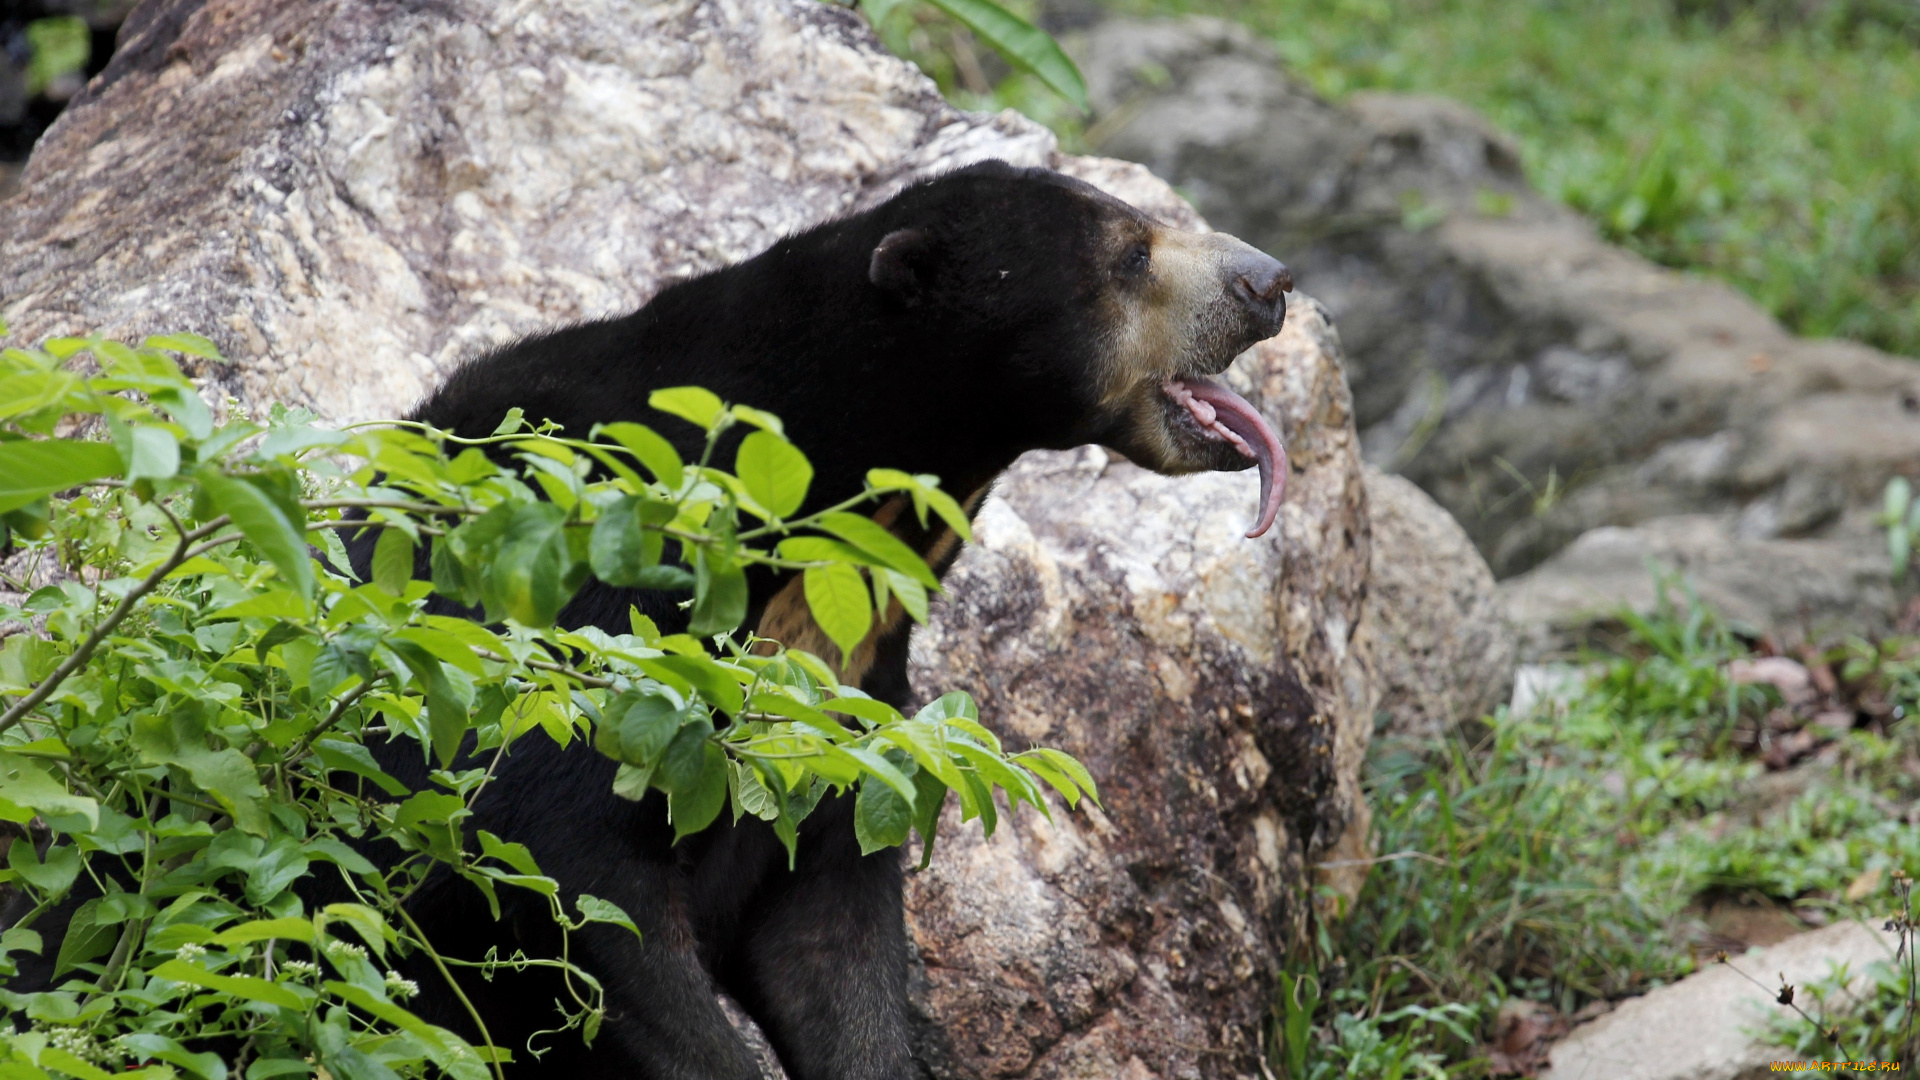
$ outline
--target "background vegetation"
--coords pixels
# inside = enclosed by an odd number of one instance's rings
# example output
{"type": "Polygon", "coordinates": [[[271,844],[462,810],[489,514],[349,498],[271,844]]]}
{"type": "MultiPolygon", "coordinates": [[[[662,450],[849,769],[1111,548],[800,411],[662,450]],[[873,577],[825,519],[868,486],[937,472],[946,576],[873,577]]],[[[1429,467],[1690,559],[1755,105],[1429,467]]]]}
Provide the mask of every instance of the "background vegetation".
{"type": "MultiPolygon", "coordinates": [[[[1540,190],[1590,215],[1607,236],[1667,265],[1715,275],[1750,293],[1799,334],[1848,336],[1908,356],[1920,356],[1920,5],[1907,0],[1213,0],[1112,0],[1099,6],[1141,15],[1208,14],[1243,22],[1271,42],[1291,69],[1332,99],[1362,88],[1443,94],[1473,105],[1518,139],[1530,179],[1540,190]]],[[[898,15],[883,29],[890,45],[916,57],[960,102],[989,108],[1011,103],[1056,128],[1071,147],[1085,128],[1078,113],[1025,77],[1002,79],[1009,69],[923,9],[916,16],[898,15]]],[[[1024,9],[1046,20],[1043,5],[1024,9]]]]}

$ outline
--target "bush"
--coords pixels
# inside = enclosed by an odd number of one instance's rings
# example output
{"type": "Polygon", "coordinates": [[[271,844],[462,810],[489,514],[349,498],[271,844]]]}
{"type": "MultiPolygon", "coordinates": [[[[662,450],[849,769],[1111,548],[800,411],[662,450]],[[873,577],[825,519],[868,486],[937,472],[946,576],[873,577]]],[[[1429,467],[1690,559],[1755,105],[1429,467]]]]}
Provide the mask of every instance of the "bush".
{"type": "Polygon", "coordinates": [[[499,759],[528,738],[618,758],[618,793],[665,792],[678,835],[701,831],[725,813],[767,820],[793,851],[796,827],[826,793],[856,790],[856,830],[866,851],[901,844],[916,829],[930,857],[939,809],[950,792],[991,831],[995,791],[1046,812],[1041,783],[1073,802],[1093,784],[1079,764],[1054,750],[1005,751],[963,693],[948,694],[910,718],[837,682],[826,661],[743,632],[749,565],[800,572],[815,619],[844,652],[893,601],[923,621],[935,577],[912,551],[855,509],[901,494],[964,536],[969,522],[932,477],[875,469],[860,497],[798,517],[813,471],[773,416],[688,387],[655,393],[653,408],[706,431],[705,455],[690,464],[649,427],[618,422],[579,437],[511,417],[489,438],[469,440],[404,422],[331,430],[279,407],[266,424],[210,412],[169,354],[220,362],[208,341],[167,335],[135,347],[95,337],[0,352],[0,501],[20,603],[0,609],[16,629],[0,650],[0,814],[42,841],[13,840],[4,872],[22,916],[0,936],[0,976],[15,972],[20,954],[53,955],[57,986],[0,996],[24,1030],[0,1034],[0,1069],[10,1078],[197,1075],[202,1080],[310,1075],[369,1080],[440,1073],[481,1080],[520,1048],[469,1043],[408,1011],[415,987],[389,969],[395,956],[425,956],[436,970],[557,968],[569,993],[552,1025],[591,1041],[604,1013],[597,980],[560,956],[468,959],[441,955],[405,904],[436,867],[460,875],[497,907],[502,888],[543,895],[562,936],[593,922],[634,926],[613,903],[563,892],[526,846],[463,824],[499,759]],[[591,576],[613,585],[689,589],[689,631],[669,634],[635,611],[628,633],[555,627],[556,614],[591,576]],[[408,791],[368,751],[375,739],[411,741],[434,767],[429,787],[408,791]],[[373,530],[370,581],[351,575],[342,536],[373,530]],[[731,472],[710,462],[722,431],[748,425],[731,472]],[[487,625],[425,611],[434,594],[485,611],[487,625]],[[64,939],[43,940],[35,922],[79,901],[64,939]],[[354,899],[315,907],[306,900],[319,878],[336,879],[354,899]],[[430,581],[413,577],[420,546],[431,547],[430,581]],[[375,845],[399,855],[382,867],[365,856],[375,845]],[[68,370],[90,356],[98,375],[68,370]]]}

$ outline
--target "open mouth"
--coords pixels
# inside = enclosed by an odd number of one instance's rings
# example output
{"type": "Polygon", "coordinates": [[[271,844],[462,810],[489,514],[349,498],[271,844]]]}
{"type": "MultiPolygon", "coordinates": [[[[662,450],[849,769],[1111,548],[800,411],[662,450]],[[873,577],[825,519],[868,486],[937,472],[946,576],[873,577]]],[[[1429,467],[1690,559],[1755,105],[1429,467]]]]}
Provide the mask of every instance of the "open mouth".
{"type": "Polygon", "coordinates": [[[1211,378],[1170,378],[1161,383],[1162,393],[1175,404],[1187,410],[1205,439],[1225,443],[1256,463],[1262,485],[1257,520],[1246,536],[1254,539],[1264,534],[1273,524],[1286,489],[1287,457],[1279,436],[1260,413],[1235,392],[1211,378]]]}

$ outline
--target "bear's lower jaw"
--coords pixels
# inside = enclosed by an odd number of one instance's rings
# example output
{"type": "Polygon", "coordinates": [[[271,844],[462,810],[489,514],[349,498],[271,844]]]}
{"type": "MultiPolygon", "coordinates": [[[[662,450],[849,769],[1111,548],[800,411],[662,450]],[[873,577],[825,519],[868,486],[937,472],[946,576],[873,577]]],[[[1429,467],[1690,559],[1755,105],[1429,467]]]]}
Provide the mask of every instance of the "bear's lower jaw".
{"type": "Polygon", "coordinates": [[[1285,450],[1277,434],[1260,413],[1234,391],[1215,380],[1204,378],[1169,378],[1161,383],[1167,433],[1186,458],[1200,458],[1192,470],[1235,471],[1254,465],[1260,470],[1261,490],[1256,522],[1246,535],[1250,539],[1261,536],[1272,526],[1284,495],[1288,465],[1285,450]]]}

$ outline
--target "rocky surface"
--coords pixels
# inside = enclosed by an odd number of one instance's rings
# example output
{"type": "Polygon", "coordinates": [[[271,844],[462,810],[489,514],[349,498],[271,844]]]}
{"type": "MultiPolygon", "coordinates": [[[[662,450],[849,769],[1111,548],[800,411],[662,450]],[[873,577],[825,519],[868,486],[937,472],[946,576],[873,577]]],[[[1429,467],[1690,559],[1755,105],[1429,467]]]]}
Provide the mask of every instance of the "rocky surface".
{"type": "MultiPolygon", "coordinates": [[[[1545,1080],[1748,1080],[1769,1074],[1770,1062],[1790,1059],[1790,1053],[1755,1037],[1765,1030],[1769,1018],[1786,1010],[1773,1000],[1782,980],[1799,988],[1806,1009],[1804,987],[1830,978],[1842,964],[1853,976],[1847,987],[1855,995],[1869,985],[1868,965],[1893,959],[1897,936],[1872,926],[1849,922],[1806,933],[1732,959],[1729,965],[1712,964],[1692,976],[1619,1005],[1611,1012],[1580,1027],[1554,1046],[1545,1080]]],[[[1828,998],[1828,1009],[1844,1008],[1851,995],[1845,993],[1828,998]]]]}
{"type": "Polygon", "coordinates": [[[1849,634],[1884,635],[1892,630],[1897,605],[1884,538],[1867,531],[1821,538],[1755,539],[1739,536],[1734,522],[1724,517],[1694,514],[1657,518],[1632,528],[1604,526],[1589,530],[1537,568],[1498,584],[1498,594],[1514,624],[1522,628],[1523,650],[1530,657],[1571,656],[1619,628],[1617,615],[1623,604],[1639,611],[1655,611],[1662,580],[1671,603],[1688,604],[1688,590],[1737,629],[1756,636],[1765,632],[1784,645],[1835,641],[1849,634]]]}
{"type": "Polygon", "coordinates": [[[1513,692],[1517,650],[1516,632],[1496,592],[1492,572],[1459,523],[1409,480],[1368,466],[1365,477],[1372,531],[1371,565],[1362,631],[1372,655],[1379,694],[1376,715],[1385,717],[1387,733],[1431,740],[1458,722],[1480,718],[1508,701],[1513,692]]]}
{"type": "MultiPolygon", "coordinates": [[[[1021,119],[956,113],[910,65],[884,54],[852,13],[810,0],[533,0],[396,5],[367,0],[153,0],[132,15],[114,61],[46,136],[28,167],[25,192],[0,206],[0,311],[22,339],[89,329],[127,336],[165,329],[213,336],[237,363],[196,373],[249,409],[284,400],[338,420],[395,414],[471,351],[543,325],[630,309],[666,282],[752,254],[785,232],[883,198],[908,180],[987,155],[1069,169],[1166,218],[1200,224],[1170,189],[1135,164],[1056,157],[1050,135],[1021,119]]],[[[910,886],[922,1057],[935,1077],[1251,1077],[1274,956],[1300,933],[1315,865],[1364,853],[1368,818],[1357,788],[1374,696],[1359,627],[1369,563],[1365,484],[1335,337],[1322,309],[1299,297],[1283,336],[1244,357],[1231,376],[1288,437],[1295,468],[1279,527],[1261,542],[1240,539],[1257,494],[1249,473],[1160,479],[1092,450],[1025,460],[982,515],[981,543],[963,557],[947,599],[915,653],[922,688],[970,687],[1007,740],[1043,739],[1087,759],[1105,795],[1104,809],[1006,821],[991,842],[955,824],[934,867],[910,886]]],[[[1324,880],[1351,893],[1360,879],[1349,864],[1324,880]]]]}
{"type": "MultiPolygon", "coordinates": [[[[1326,301],[1349,351],[1356,415],[1369,461],[1414,480],[1459,519],[1502,579],[1535,568],[1592,528],[1630,528],[1679,514],[1716,514],[1730,537],[1765,544],[1815,538],[1865,552],[1873,509],[1889,476],[1920,474],[1920,364],[1847,342],[1793,338],[1752,301],[1723,285],[1665,270],[1603,242],[1584,218],[1529,191],[1514,147],[1477,115],[1454,102],[1406,95],[1358,94],[1335,106],[1286,76],[1270,51],[1241,28],[1209,20],[1151,23],[1112,19],[1068,39],[1087,76],[1098,116],[1088,135],[1101,152],[1145,163],[1189,194],[1212,222],[1284,258],[1304,288],[1326,301]]],[[[1800,597],[1791,578],[1776,581],[1764,608],[1794,614],[1825,609],[1833,576],[1821,574],[1800,597]]],[[[1540,577],[1562,577],[1568,596],[1594,583],[1563,562],[1540,577]]],[[[1668,535],[1655,530],[1635,543],[1659,549],[1668,535]]],[[[1854,594],[1850,602],[1864,611],[1878,595],[1854,594]]],[[[1553,619],[1574,620],[1579,609],[1555,610],[1553,619]]]]}
{"type": "Polygon", "coordinates": [[[172,0],[143,5],[122,28],[120,51],[43,140],[27,166],[24,197],[0,206],[0,314],[27,338],[84,329],[126,335],[173,327],[207,334],[245,363],[206,374],[243,401],[282,400],[339,420],[390,412],[413,402],[465,355],[546,325],[630,310],[667,282],[744,258],[784,233],[886,195],[907,178],[987,155],[1042,165],[1054,149],[1051,135],[1027,122],[957,114],[909,64],[881,61],[857,15],[798,3],[462,2],[398,9],[366,0],[172,0]]]}

